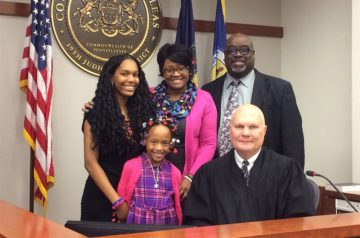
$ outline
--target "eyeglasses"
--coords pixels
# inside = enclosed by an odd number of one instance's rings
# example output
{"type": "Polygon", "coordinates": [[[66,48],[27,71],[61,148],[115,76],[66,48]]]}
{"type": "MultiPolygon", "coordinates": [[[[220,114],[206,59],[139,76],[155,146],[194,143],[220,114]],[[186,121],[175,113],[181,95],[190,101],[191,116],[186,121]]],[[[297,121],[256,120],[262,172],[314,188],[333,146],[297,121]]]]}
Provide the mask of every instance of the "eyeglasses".
{"type": "Polygon", "coordinates": [[[250,46],[243,45],[238,48],[233,46],[229,47],[226,49],[226,53],[230,55],[231,56],[235,56],[237,53],[238,51],[242,56],[246,56],[250,54],[250,53],[254,51],[254,50],[249,47],[250,46]]]}
{"type": "Polygon", "coordinates": [[[174,74],[175,72],[176,71],[181,74],[181,73],[185,73],[188,69],[188,67],[183,65],[180,66],[176,68],[165,68],[163,69],[163,73],[170,75],[174,74]]]}

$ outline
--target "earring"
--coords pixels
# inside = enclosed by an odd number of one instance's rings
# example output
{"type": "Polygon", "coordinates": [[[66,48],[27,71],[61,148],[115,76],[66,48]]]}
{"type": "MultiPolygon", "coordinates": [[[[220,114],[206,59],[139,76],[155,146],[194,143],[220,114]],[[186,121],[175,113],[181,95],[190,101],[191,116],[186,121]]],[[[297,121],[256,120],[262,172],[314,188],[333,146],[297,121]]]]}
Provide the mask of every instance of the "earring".
{"type": "Polygon", "coordinates": [[[175,156],[178,152],[177,148],[175,146],[180,143],[180,140],[175,138],[172,138],[172,147],[173,145],[172,152],[175,156]]]}

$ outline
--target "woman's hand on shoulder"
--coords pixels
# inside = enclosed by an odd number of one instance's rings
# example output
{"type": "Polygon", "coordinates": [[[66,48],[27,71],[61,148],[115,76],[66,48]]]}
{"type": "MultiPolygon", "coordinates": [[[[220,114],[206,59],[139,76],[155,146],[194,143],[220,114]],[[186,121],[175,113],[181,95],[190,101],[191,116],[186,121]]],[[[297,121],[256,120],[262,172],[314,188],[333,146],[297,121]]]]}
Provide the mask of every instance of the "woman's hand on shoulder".
{"type": "Polygon", "coordinates": [[[183,177],[183,178],[180,185],[180,196],[181,200],[185,199],[187,196],[191,186],[191,182],[187,178],[183,177]]]}
{"type": "Polygon", "coordinates": [[[94,104],[94,102],[92,101],[90,101],[86,103],[83,105],[82,111],[86,113],[87,112],[93,108],[94,104]]]}

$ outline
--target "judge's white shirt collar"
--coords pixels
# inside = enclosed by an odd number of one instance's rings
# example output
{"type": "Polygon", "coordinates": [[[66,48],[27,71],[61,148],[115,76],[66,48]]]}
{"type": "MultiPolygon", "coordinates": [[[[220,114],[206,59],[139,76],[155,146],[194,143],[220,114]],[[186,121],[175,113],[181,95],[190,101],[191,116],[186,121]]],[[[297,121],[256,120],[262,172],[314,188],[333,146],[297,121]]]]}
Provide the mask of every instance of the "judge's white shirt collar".
{"type": "MultiPolygon", "coordinates": [[[[248,167],[249,175],[251,170],[251,169],[253,166],[259,154],[260,154],[261,148],[253,155],[253,156],[248,159],[249,164],[248,167]]],[[[234,150],[235,160],[239,168],[242,169],[242,164],[244,160],[242,157],[241,159],[241,157],[236,150],[234,150]]]]}

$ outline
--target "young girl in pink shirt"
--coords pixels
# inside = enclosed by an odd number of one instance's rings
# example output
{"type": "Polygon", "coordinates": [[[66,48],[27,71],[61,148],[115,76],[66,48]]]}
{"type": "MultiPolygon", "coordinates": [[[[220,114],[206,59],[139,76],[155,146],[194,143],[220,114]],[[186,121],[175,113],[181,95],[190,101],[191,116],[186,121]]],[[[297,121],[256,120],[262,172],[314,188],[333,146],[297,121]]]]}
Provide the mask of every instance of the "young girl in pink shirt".
{"type": "Polygon", "coordinates": [[[126,162],[123,169],[117,191],[121,198],[113,204],[113,208],[116,212],[117,217],[120,222],[125,222],[129,224],[181,224],[182,218],[180,203],[179,185],[181,181],[182,177],[179,170],[171,163],[164,158],[172,149],[172,136],[176,129],[176,125],[168,118],[163,117],[151,120],[147,123],[147,135],[145,135],[146,152],[141,155],[126,162]]]}

